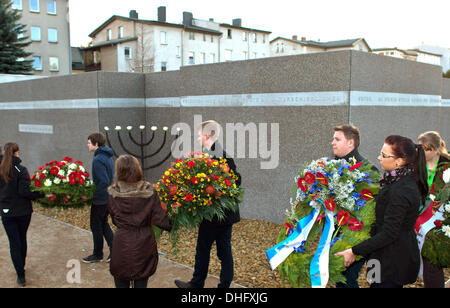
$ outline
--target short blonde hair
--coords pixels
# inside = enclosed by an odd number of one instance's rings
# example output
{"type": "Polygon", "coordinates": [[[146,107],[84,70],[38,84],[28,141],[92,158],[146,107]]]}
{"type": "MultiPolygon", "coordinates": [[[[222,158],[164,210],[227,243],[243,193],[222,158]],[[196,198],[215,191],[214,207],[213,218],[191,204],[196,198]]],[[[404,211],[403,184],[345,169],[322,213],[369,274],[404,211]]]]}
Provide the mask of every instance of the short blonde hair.
{"type": "Polygon", "coordinates": [[[202,136],[203,135],[208,135],[215,141],[218,139],[221,133],[221,128],[219,123],[213,120],[209,120],[203,122],[198,125],[198,131],[201,131],[202,136]]]}
{"type": "Polygon", "coordinates": [[[449,157],[449,154],[446,148],[446,144],[439,133],[440,132],[434,131],[427,131],[429,132],[422,133],[418,138],[418,142],[424,145],[426,149],[437,150],[440,156],[443,156],[447,158],[449,157]]]}

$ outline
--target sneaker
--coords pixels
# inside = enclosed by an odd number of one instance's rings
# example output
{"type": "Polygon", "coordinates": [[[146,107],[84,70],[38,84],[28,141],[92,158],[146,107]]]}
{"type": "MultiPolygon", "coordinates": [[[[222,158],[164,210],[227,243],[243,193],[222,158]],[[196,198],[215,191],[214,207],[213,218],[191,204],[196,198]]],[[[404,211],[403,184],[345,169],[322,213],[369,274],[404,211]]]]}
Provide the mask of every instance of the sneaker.
{"type": "Polygon", "coordinates": [[[174,282],[177,287],[180,288],[193,288],[192,284],[189,282],[184,282],[179,280],[175,280],[174,282]]]}
{"type": "Polygon", "coordinates": [[[102,261],[103,259],[104,258],[100,258],[94,255],[91,255],[82,259],[82,262],[87,263],[97,263],[102,261]]]}
{"type": "Polygon", "coordinates": [[[17,279],[17,284],[20,286],[25,287],[26,285],[26,281],[24,275],[23,277],[19,277],[19,275],[17,279]]]}

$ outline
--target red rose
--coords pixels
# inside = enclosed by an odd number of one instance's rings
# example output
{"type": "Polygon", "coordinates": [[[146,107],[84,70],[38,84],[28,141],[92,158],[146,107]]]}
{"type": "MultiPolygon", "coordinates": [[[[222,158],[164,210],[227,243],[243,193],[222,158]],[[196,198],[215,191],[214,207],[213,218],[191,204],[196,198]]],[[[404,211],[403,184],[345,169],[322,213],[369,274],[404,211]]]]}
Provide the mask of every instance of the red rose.
{"type": "Polygon", "coordinates": [[[48,199],[52,201],[56,200],[56,198],[57,198],[55,194],[53,193],[48,199]]]}
{"type": "Polygon", "coordinates": [[[337,219],[338,225],[346,225],[348,222],[350,218],[350,213],[348,212],[344,212],[343,210],[339,210],[337,214],[337,219]]]}
{"type": "Polygon", "coordinates": [[[328,182],[326,176],[319,172],[317,172],[317,178],[315,179],[319,180],[322,185],[328,185],[328,182]]]}
{"type": "Polygon", "coordinates": [[[194,184],[198,184],[199,182],[198,178],[196,177],[194,177],[190,179],[191,183],[194,184]]]}
{"type": "Polygon", "coordinates": [[[72,163],[73,161],[73,159],[67,156],[62,160],[69,163],[72,163]]]}
{"type": "Polygon", "coordinates": [[[38,188],[40,188],[42,186],[41,182],[37,179],[34,179],[35,186],[38,188]]]}
{"type": "Polygon", "coordinates": [[[208,185],[205,189],[205,193],[211,195],[215,194],[215,190],[216,191],[214,187],[212,185],[208,185]]]}
{"type": "Polygon", "coordinates": [[[83,177],[82,176],[78,176],[78,183],[81,185],[83,185],[85,181],[83,177]]]}
{"type": "Polygon", "coordinates": [[[44,177],[46,177],[44,173],[40,173],[39,180],[42,180],[46,178],[44,177]]]}
{"type": "Polygon", "coordinates": [[[288,222],[287,221],[284,225],[285,230],[287,230],[291,228],[293,228],[293,226],[288,222]]]}
{"type": "Polygon", "coordinates": [[[298,187],[304,192],[308,191],[308,187],[305,185],[303,185],[303,182],[306,180],[303,178],[299,178],[298,181],[298,187]]]}
{"type": "Polygon", "coordinates": [[[359,219],[353,218],[349,220],[349,224],[348,226],[351,231],[358,231],[362,229],[364,225],[363,226],[363,222],[358,220],[359,219]]]}
{"type": "Polygon", "coordinates": [[[65,196],[63,200],[65,201],[63,202],[68,202],[69,201],[69,197],[67,196],[65,196]]]}
{"type": "Polygon", "coordinates": [[[231,186],[231,182],[227,179],[225,179],[225,182],[226,186],[231,186]]]}
{"type": "Polygon", "coordinates": [[[193,168],[196,164],[194,161],[189,161],[187,164],[189,168],[193,168]]]}
{"type": "Polygon", "coordinates": [[[184,160],[182,159],[181,158],[177,160],[176,159],[175,164],[180,163],[184,160]]]}
{"type": "Polygon", "coordinates": [[[53,175],[57,175],[59,171],[58,167],[53,166],[53,167],[50,168],[50,173],[53,175]]]}
{"type": "Polygon", "coordinates": [[[330,198],[330,199],[325,200],[325,206],[327,209],[328,210],[332,212],[335,210],[335,203],[334,199],[330,198]]]}
{"type": "Polygon", "coordinates": [[[161,207],[165,213],[166,211],[167,213],[167,207],[164,202],[161,202],[161,207]]]}
{"type": "Polygon", "coordinates": [[[184,200],[187,202],[191,202],[193,200],[193,196],[190,194],[188,194],[186,195],[184,200]]]}
{"type": "Polygon", "coordinates": [[[309,184],[313,184],[315,181],[315,177],[312,173],[308,172],[307,172],[304,177],[306,182],[309,184]]]}
{"type": "Polygon", "coordinates": [[[360,198],[365,200],[369,201],[369,200],[374,198],[373,195],[373,194],[369,189],[366,189],[362,190],[360,194],[361,196],[360,198]]]}
{"type": "Polygon", "coordinates": [[[169,189],[169,195],[172,196],[176,195],[177,194],[177,190],[178,190],[177,186],[173,185],[171,185],[169,189]]]}
{"type": "Polygon", "coordinates": [[[435,220],[434,223],[437,228],[440,228],[442,225],[442,221],[438,220],[435,220]]]}

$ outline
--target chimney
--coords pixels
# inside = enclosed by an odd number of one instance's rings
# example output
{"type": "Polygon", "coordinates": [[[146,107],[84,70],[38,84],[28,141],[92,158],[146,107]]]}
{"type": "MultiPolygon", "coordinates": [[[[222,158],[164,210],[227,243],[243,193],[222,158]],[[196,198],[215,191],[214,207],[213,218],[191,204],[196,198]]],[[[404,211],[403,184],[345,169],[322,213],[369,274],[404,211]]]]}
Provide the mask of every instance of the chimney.
{"type": "Polygon", "coordinates": [[[136,10],[131,10],[129,14],[129,18],[134,19],[138,19],[138,14],[136,10]]]}
{"type": "Polygon", "coordinates": [[[306,41],[306,37],[301,37],[301,41],[306,41]]]}
{"type": "Polygon", "coordinates": [[[297,35],[293,35],[292,38],[292,40],[298,40],[298,36],[297,35]]]}
{"type": "Polygon", "coordinates": [[[186,26],[192,26],[193,14],[190,12],[183,12],[183,24],[186,26]]]}
{"type": "Polygon", "coordinates": [[[237,18],[232,20],[232,25],[235,27],[242,27],[242,20],[241,18],[237,18]]]}
{"type": "Polygon", "coordinates": [[[166,8],[165,6],[161,6],[159,7],[158,8],[158,21],[161,22],[166,22],[166,8]]]}

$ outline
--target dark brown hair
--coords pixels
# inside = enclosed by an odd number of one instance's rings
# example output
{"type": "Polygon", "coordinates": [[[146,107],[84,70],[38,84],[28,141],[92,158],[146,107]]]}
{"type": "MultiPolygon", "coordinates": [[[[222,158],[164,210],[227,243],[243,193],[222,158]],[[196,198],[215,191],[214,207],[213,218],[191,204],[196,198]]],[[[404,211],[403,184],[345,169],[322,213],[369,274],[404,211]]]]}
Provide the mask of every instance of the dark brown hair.
{"type": "Polygon", "coordinates": [[[342,131],[344,135],[347,140],[353,140],[355,148],[359,147],[360,143],[360,134],[359,130],[356,126],[348,124],[343,124],[345,125],[341,125],[333,127],[334,132],[338,131],[342,131]]]}
{"type": "Polygon", "coordinates": [[[143,172],[139,162],[134,156],[128,155],[122,155],[115,161],[115,182],[123,181],[129,183],[135,183],[144,180],[143,172]]]}
{"type": "Polygon", "coordinates": [[[97,146],[100,147],[104,146],[106,142],[106,138],[103,133],[97,132],[99,133],[94,133],[90,135],[89,134],[88,140],[90,140],[92,144],[97,146]]]}
{"type": "Polygon", "coordinates": [[[415,179],[421,193],[422,197],[422,202],[424,202],[426,197],[428,193],[427,174],[426,159],[424,148],[420,145],[416,145],[411,139],[401,136],[397,135],[390,135],[385,139],[385,143],[391,146],[394,155],[398,158],[403,158],[405,161],[405,165],[414,167],[415,171],[415,179]]]}
{"type": "Polygon", "coordinates": [[[4,145],[4,152],[2,160],[0,166],[0,177],[5,183],[9,183],[10,179],[10,175],[12,167],[13,159],[13,154],[20,150],[17,144],[13,142],[9,142],[4,145]]]}

